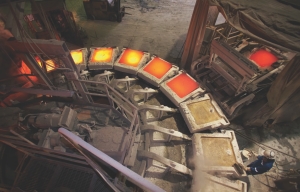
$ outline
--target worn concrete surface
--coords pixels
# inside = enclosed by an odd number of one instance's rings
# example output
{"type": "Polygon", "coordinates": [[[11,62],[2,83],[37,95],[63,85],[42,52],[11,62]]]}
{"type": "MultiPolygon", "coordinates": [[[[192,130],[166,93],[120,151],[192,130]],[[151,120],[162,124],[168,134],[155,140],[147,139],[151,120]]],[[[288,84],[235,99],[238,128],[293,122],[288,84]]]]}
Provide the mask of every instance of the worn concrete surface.
{"type": "Polygon", "coordinates": [[[67,7],[73,14],[78,25],[82,27],[87,32],[86,47],[97,46],[109,46],[128,47],[133,49],[144,50],[157,55],[170,62],[178,62],[186,36],[195,2],[195,0],[125,0],[121,0],[121,6],[130,7],[126,9],[126,14],[121,23],[101,20],[87,20],[84,8],[83,8],[81,0],[66,0],[67,7]]]}
{"type": "MultiPolygon", "coordinates": [[[[300,118],[292,122],[282,123],[270,126],[266,128],[259,127],[261,128],[249,127],[245,128],[240,126],[234,125],[229,126],[235,130],[240,149],[244,149],[251,150],[261,153],[265,149],[270,149],[275,151],[275,163],[272,169],[268,172],[260,175],[250,176],[244,180],[249,183],[248,189],[249,192],[268,191],[276,191],[274,181],[281,178],[286,178],[292,176],[299,176],[300,173],[295,171],[300,169],[300,146],[298,143],[300,139],[300,118]],[[247,138],[246,140],[245,135],[247,138]]],[[[256,159],[252,158],[243,164],[247,165],[256,159]]]]}

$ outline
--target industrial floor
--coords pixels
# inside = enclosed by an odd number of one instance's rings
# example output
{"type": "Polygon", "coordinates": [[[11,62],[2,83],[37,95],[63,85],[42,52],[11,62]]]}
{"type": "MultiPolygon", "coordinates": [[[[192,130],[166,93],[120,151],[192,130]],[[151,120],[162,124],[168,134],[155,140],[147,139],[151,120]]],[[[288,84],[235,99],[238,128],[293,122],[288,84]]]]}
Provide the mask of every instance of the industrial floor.
{"type": "MultiPolygon", "coordinates": [[[[295,177],[299,177],[300,175],[299,169],[300,165],[300,151],[299,144],[297,144],[300,139],[300,118],[292,122],[281,123],[264,128],[247,127],[247,128],[235,125],[230,125],[229,128],[235,130],[240,150],[245,149],[260,152],[264,149],[267,149],[267,146],[273,148],[276,154],[275,157],[275,163],[272,169],[268,172],[264,174],[252,176],[248,176],[245,181],[250,183],[249,192],[264,191],[277,191],[275,188],[274,181],[280,178],[295,177]],[[245,136],[249,138],[245,140],[245,136]]],[[[255,158],[251,158],[243,164],[247,165],[252,162],[255,158]]],[[[291,182],[289,185],[293,185],[291,182]]]]}
{"type": "Polygon", "coordinates": [[[126,13],[121,23],[102,20],[87,20],[84,8],[81,0],[66,0],[67,9],[72,12],[78,25],[87,31],[88,38],[86,41],[86,47],[101,46],[118,46],[119,48],[126,47],[150,52],[151,54],[155,54],[164,59],[177,64],[182,53],[183,45],[185,40],[193,10],[196,0],[130,0],[121,0],[121,6],[125,6],[126,13]]]}

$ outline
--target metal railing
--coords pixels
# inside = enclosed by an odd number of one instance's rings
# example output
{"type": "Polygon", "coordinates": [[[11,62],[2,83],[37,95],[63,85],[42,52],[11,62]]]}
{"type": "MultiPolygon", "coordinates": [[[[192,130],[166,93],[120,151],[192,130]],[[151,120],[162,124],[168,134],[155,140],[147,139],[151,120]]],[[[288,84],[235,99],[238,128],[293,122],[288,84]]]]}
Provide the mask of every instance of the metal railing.
{"type": "MultiPolygon", "coordinates": [[[[120,111],[124,118],[128,119],[131,123],[126,138],[130,144],[126,154],[124,164],[128,164],[128,159],[130,158],[126,158],[129,154],[132,148],[137,132],[140,133],[140,125],[138,113],[138,108],[127,99],[121,94],[105,82],[100,82],[84,80],[77,80],[79,81],[86,84],[96,84],[102,86],[101,88],[97,87],[97,89],[102,90],[103,94],[99,93],[95,93],[85,92],[85,94],[93,96],[106,97],[108,98],[111,107],[116,110],[120,111]]],[[[102,105],[93,102],[92,104],[97,106],[98,105],[102,105]]],[[[121,146],[124,147],[126,146],[121,146]]]]}

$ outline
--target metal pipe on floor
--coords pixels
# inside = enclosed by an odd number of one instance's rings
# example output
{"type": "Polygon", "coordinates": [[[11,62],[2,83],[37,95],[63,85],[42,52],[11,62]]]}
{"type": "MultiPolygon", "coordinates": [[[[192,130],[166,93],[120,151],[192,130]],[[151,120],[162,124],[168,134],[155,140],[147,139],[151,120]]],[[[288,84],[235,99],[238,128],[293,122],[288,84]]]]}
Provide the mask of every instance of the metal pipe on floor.
{"type": "Polygon", "coordinates": [[[82,139],[71,132],[64,128],[59,128],[58,132],[60,133],[69,139],[76,144],[80,146],[94,155],[109,165],[113,167],[128,177],[129,180],[141,188],[146,191],[161,192],[165,191],[164,190],[152,183],[123,165],[118,162],[104,153],[88,143],[83,140],[82,139]]]}

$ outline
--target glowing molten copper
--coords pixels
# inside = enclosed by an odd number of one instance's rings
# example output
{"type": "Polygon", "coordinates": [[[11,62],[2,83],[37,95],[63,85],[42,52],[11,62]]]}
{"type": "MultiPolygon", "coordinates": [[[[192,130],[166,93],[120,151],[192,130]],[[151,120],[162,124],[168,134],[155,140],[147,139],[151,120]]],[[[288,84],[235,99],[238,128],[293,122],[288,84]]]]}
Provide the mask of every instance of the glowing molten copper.
{"type": "Polygon", "coordinates": [[[35,56],[36,63],[37,62],[40,66],[41,67],[42,67],[42,63],[39,57],[37,56],[35,56]]]}
{"type": "MultiPolygon", "coordinates": [[[[55,69],[56,67],[56,65],[53,60],[47,60],[46,62],[45,60],[46,65],[46,69],[48,73],[49,72],[55,69]]],[[[42,63],[40,58],[37,56],[35,56],[36,63],[37,62],[40,66],[41,67],[42,67],[42,63]]]]}
{"type": "Polygon", "coordinates": [[[186,74],[187,73],[183,73],[177,76],[173,79],[167,83],[167,86],[171,88],[180,98],[182,98],[189,94],[198,88],[199,86],[197,82],[186,74]]]}
{"type": "Polygon", "coordinates": [[[147,64],[147,65],[143,70],[156,77],[159,79],[163,77],[172,67],[172,65],[170,63],[163,60],[159,58],[155,57],[151,62],[147,64]]]}
{"type": "Polygon", "coordinates": [[[31,74],[31,70],[30,69],[24,61],[21,61],[21,66],[20,70],[22,74],[31,74]]]}
{"type": "Polygon", "coordinates": [[[263,68],[265,68],[271,66],[272,64],[278,60],[278,58],[274,55],[268,51],[267,51],[263,49],[262,49],[260,50],[259,50],[254,53],[250,56],[250,60],[252,60],[259,66],[263,68]]]}
{"type": "MultiPolygon", "coordinates": [[[[31,74],[31,70],[24,61],[21,61],[21,65],[20,72],[23,74],[31,74]]],[[[34,82],[36,82],[38,80],[36,76],[29,76],[30,79],[34,82]]]]}
{"type": "Polygon", "coordinates": [[[83,51],[81,50],[75,50],[70,52],[75,64],[81,64],[83,61],[83,51]]]}
{"type": "Polygon", "coordinates": [[[126,65],[132,66],[133,67],[137,67],[141,60],[144,54],[142,51],[133,50],[129,49],[125,49],[119,61],[119,63],[126,65]]]}
{"type": "Polygon", "coordinates": [[[45,61],[46,65],[47,72],[49,72],[55,69],[56,67],[56,66],[53,60],[47,60],[45,61]]]}
{"type": "Polygon", "coordinates": [[[111,62],[112,60],[112,58],[113,48],[101,48],[99,49],[95,49],[91,58],[91,61],[89,62],[111,62]]]}

